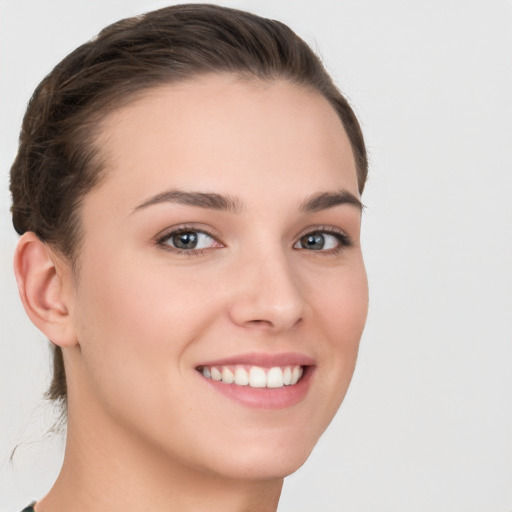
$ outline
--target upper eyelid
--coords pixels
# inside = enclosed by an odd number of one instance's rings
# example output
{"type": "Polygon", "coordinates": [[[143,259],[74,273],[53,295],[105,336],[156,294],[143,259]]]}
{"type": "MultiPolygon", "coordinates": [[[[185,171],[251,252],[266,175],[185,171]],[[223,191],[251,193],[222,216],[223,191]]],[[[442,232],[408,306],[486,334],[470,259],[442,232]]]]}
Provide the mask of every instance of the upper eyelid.
{"type": "Polygon", "coordinates": [[[320,225],[316,226],[310,226],[304,229],[297,236],[297,240],[304,236],[311,233],[318,233],[337,234],[347,238],[351,238],[348,233],[344,230],[338,227],[327,225],[320,225]]]}
{"type": "Polygon", "coordinates": [[[212,238],[218,242],[223,243],[221,240],[219,235],[213,230],[191,225],[184,224],[166,228],[158,233],[154,238],[155,242],[160,242],[170,237],[171,235],[182,232],[195,232],[204,234],[212,238]]]}

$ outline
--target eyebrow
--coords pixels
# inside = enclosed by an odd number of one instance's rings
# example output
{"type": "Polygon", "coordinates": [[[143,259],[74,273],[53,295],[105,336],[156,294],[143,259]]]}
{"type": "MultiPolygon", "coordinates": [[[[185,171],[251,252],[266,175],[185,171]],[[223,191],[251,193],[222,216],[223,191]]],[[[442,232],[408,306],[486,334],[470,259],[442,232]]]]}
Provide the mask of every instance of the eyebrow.
{"type": "Polygon", "coordinates": [[[354,206],[361,211],[364,209],[364,206],[356,196],[346,190],[341,190],[336,192],[322,192],[314,195],[306,199],[300,206],[300,210],[304,212],[316,212],[334,207],[340,205],[346,204],[354,206]]]}
{"type": "MultiPolygon", "coordinates": [[[[214,193],[192,192],[187,192],[179,190],[169,190],[151,197],[140,204],[134,210],[134,212],[148,207],[154,205],[168,202],[209,209],[239,213],[243,210],[243,203],[235,197],[214,193]]],[[[337,206],[346,204],[354,206],[361,211],[364,207],[360,200],[353,194],[345,190],[341,190],[336,192],[321,192],[309,197],[301,203],[299,210],[303,212],[316,212],[337,206]]]]}
{"type": "Polygon", "coordinates": [[[140,210],[149,206],[167,202],[210,209],[239,213],[243,209],[242,204],[238,199],[228,196],[215,193],[187,192],[176,190],[171,190],[156,195],[148,199],[136,207],[134,211],[140,210]]]}

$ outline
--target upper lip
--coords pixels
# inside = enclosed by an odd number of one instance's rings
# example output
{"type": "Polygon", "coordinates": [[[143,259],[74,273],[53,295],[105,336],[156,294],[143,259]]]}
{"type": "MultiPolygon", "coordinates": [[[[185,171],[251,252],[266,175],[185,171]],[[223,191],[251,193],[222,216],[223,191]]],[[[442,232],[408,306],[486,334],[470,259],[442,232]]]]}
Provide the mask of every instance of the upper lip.
{"type": "Polygon", "coordinates": [[[310,357],[303,354],[291,352],[285,353],[245,353],[211,361],[202,362],[198,367],[224,366],[237,364],[263,367],[292,366],[308,366],[315,365],[315,360],[310,357]]]}

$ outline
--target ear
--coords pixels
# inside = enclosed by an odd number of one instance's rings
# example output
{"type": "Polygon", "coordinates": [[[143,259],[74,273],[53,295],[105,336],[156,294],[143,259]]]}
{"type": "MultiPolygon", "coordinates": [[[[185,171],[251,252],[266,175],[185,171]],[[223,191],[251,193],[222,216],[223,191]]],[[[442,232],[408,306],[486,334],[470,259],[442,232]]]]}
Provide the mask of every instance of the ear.
{"type": "Polygon", "coordinates": [[[61,347],[77,345],[77,340],[69,312],[69,304],[70,298],[66,291],[70,287],[71,271],[65,265],[61,264],[55,253],[32,232],[27,232],[21,236],[16,249],[14,259],[14,269],[20,296],[26,312],[33,323],[53,343],[61,347]]]}

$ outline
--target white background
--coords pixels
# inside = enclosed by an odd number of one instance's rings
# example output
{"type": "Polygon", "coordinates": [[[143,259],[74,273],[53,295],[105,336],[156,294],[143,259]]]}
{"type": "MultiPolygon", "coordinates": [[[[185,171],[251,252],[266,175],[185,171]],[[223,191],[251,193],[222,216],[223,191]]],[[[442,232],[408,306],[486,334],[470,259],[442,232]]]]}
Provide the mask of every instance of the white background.
{"type": "MultiPolygon", "coordinates": [[[[220,2],[285,21],[317,49],[360,117],[370,153],[370,178],[364,198],[364,246],[371,290],[370,314],[353,383],[342,409],[305,466],[285,482],[280,511],[365,512],[512,512],[512,320],[512,2],[503,0],[349,0],[331,1],[253,0],[220,2]]],[[[157,0],[58,1],[50,0],[0,0],[0,393],[0,510],[16,512],[48,491],[60,465],[62,441],[45,433],[53,419],[51,407],[40,398],[49,381],[49,359],[45,340],[24,316],[10,267],[16,236],[10,224],[8,175],[26,102],[37,83],[60,59],[111,21],[168,4],[157,0]],[[19,444],[13,464],[8,461],[11,450],[19,444]]]]}

